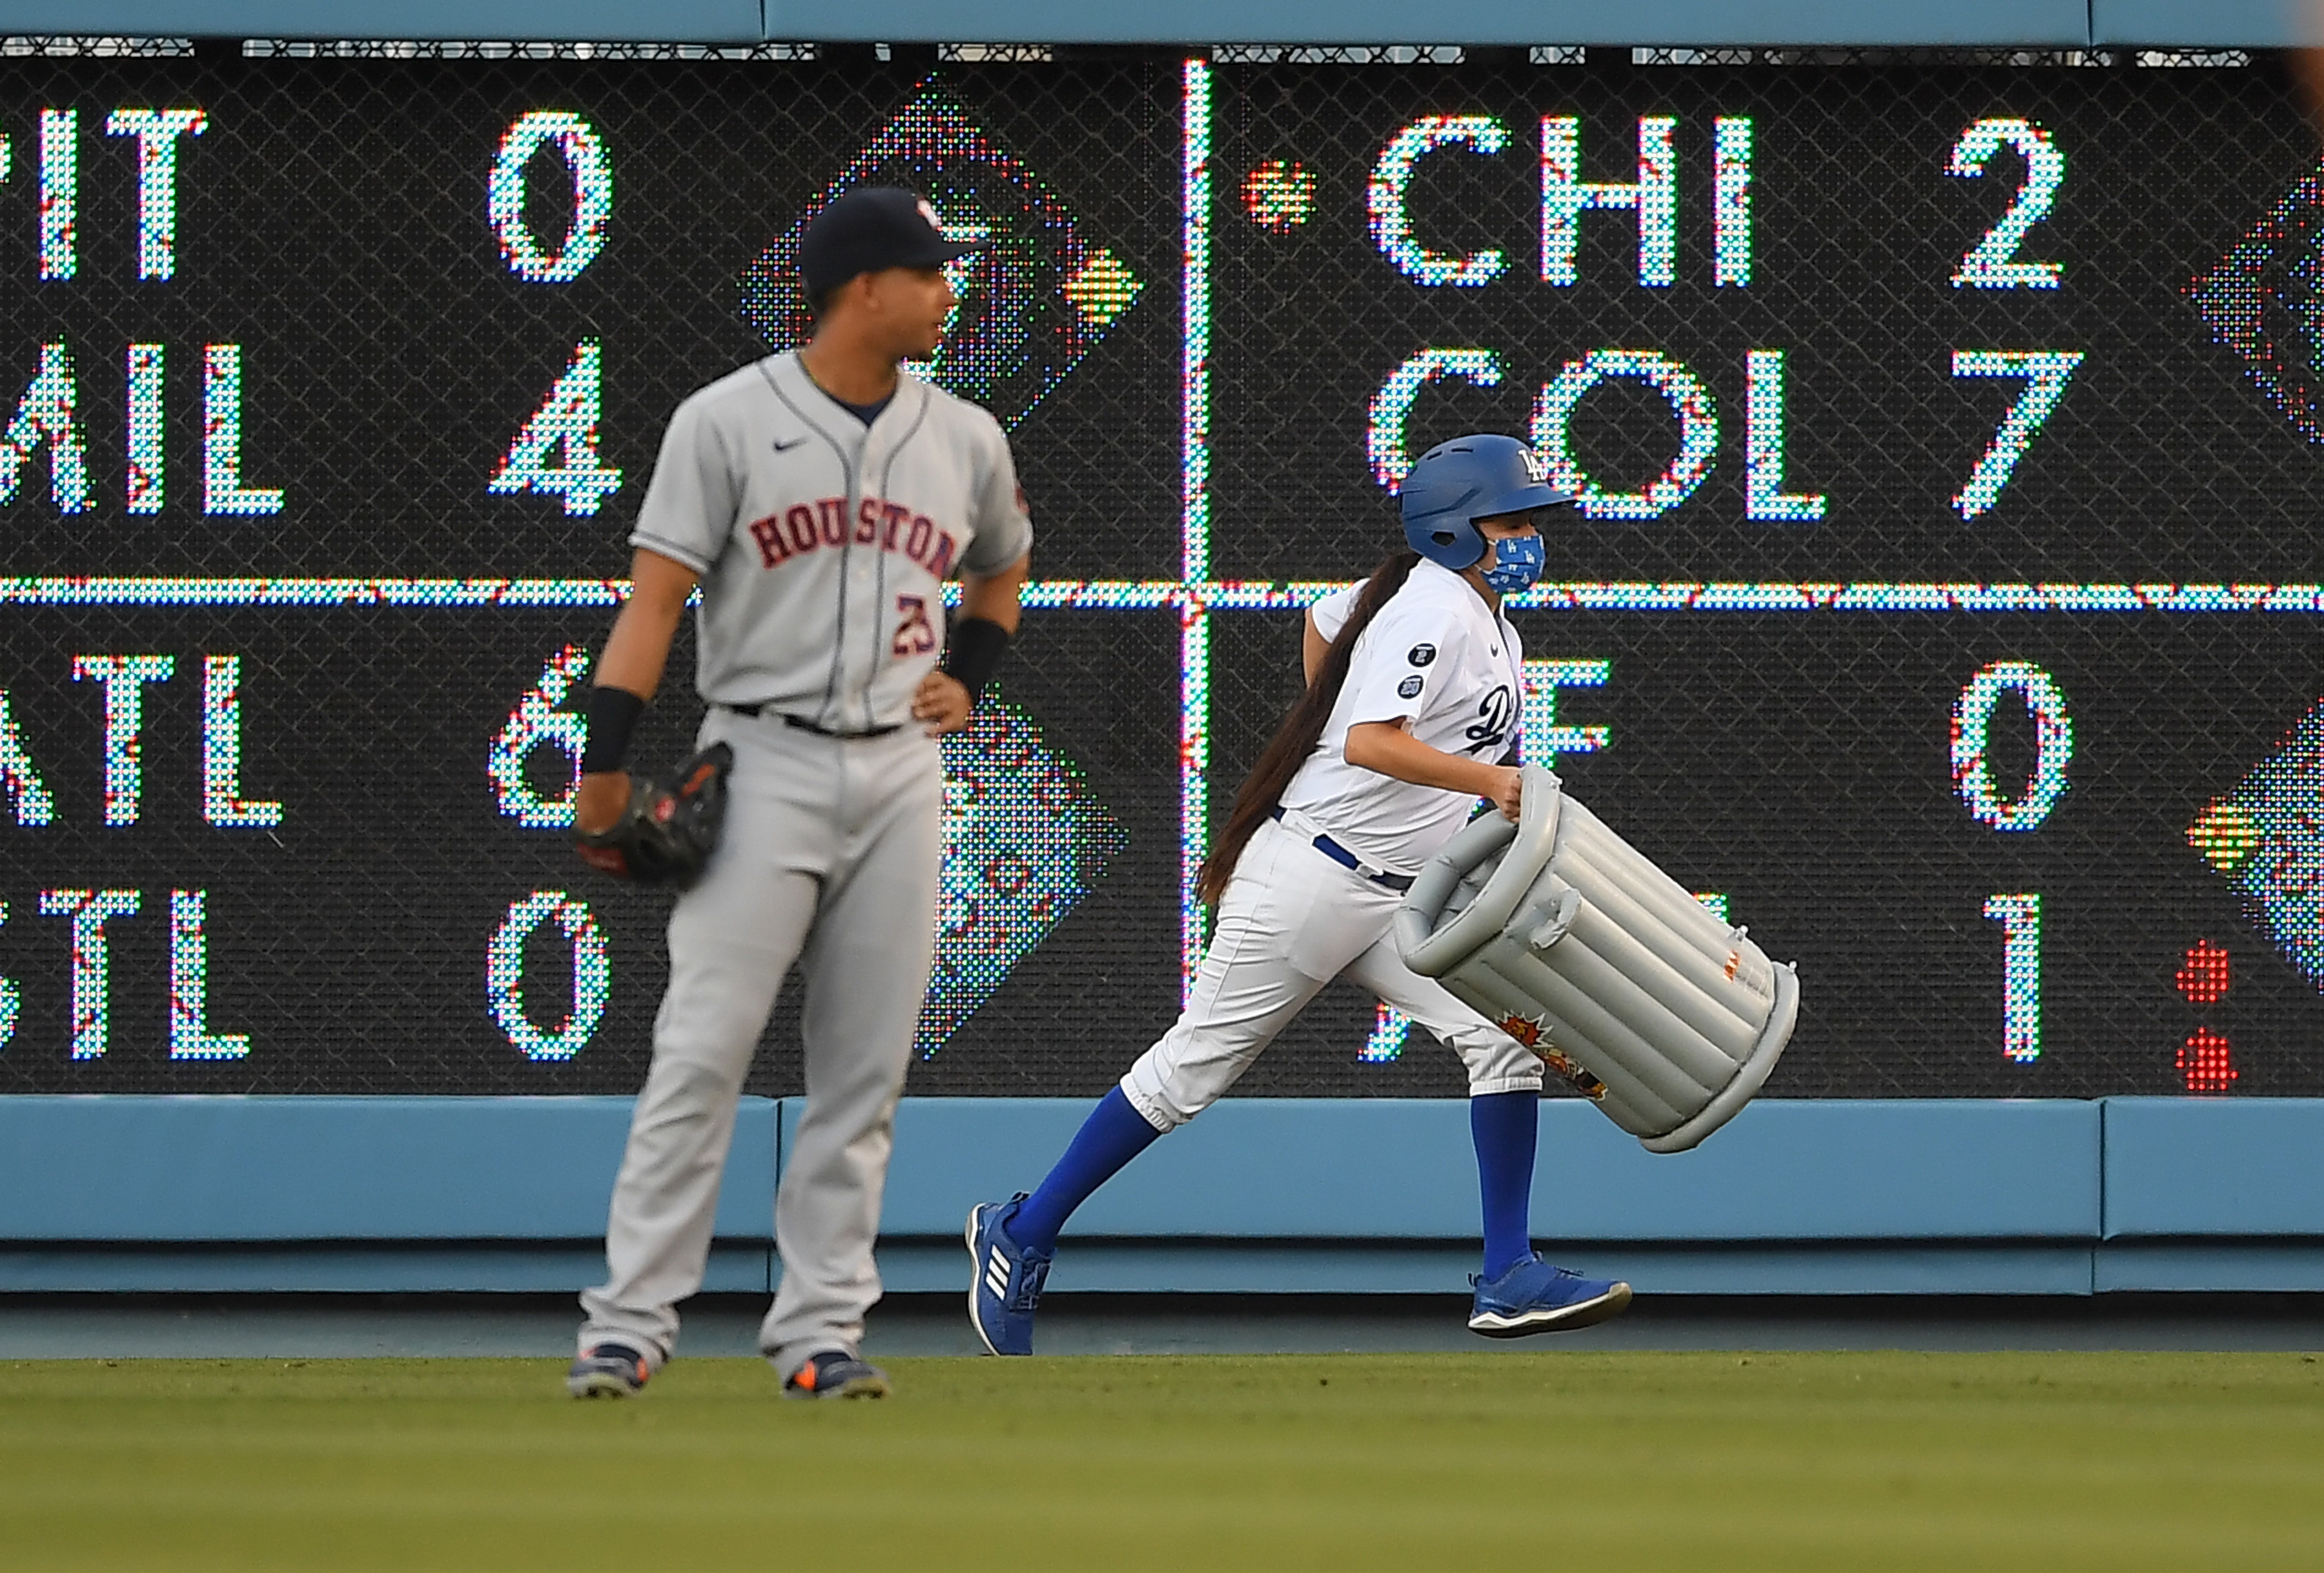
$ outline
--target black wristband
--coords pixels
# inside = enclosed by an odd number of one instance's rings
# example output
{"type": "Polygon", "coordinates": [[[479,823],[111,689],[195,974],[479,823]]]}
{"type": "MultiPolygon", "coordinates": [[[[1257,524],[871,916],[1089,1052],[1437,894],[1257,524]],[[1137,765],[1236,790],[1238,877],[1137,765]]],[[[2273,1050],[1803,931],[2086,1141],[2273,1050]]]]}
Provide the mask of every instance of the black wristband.
{"type": "Polygon", "coordinates": [[[964,615],[954,623],[941,670],[965,687],[973,704],[997,670],[1010,642],[1010,634],[996,622],[981,616],[964,615]]]}
{"type": "Polygon", "coordinates": [[[591,689],[586,706],[587,729],[579,768],[582,774],[621,771],[633,727],[646,708],[648,700],[624,689],[598,685],[591,689]]]}

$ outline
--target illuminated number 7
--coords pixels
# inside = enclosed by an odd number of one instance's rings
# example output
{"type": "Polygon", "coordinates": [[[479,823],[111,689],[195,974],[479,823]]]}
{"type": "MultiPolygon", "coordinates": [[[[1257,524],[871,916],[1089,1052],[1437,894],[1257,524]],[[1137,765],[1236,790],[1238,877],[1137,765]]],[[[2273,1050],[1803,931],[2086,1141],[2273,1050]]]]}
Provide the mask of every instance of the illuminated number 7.
{"type": "Polygon", "coordinates": [[[2054,289],[2061,285],[2061,263],[2011,261],[2033,225],[2047,216],[2065,174],[2065,156],[2044,129],[2020,118],[1991,118],[1975,122],[1964,131],[1953,149],[1945,171],[1954,177],[1977,178],[2004,143],[2014,147],[2026,161],[2026,175],[2010,208],[1963,258],[1951,281],[1955,287],[2054,289]]]}
{"type": "Polygon", "coordinates": [[[2025,388],[1999,427],[1952,505],[1966,523],[1992,509],[2017,464],[2058,404],[2070,377],[2085,357],[2082,352],[2064,351],[1954,351],[1950,360],[1953,377],[2021,377],[2026,379],[2025,388]]]}
{"type": "Polygon", "coordinates": [[[891,644],[891,653],[898,657],[927,652],[936,648],[936,635],[928,616],[925,597],[913,595],[899,595],[898,598],[899,625],[891,644]]]}

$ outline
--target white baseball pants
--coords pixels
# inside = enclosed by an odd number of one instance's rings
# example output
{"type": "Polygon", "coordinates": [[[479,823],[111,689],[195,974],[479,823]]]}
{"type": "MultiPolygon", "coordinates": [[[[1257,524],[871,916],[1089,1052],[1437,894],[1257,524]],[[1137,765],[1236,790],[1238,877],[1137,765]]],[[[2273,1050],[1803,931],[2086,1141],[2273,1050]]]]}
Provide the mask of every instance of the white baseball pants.
{"type": "Polygon", "coordinates": [[[1403,894],[1334,861],[1312,845],[1312,826],[1303,835],[1272,819],[1261,826],[1243,852],[1219,907],[1216,926],[1185,1011],[1174,1026],[1139,1058],[1120,1082],[1126,1097],[1157,1128],[1166,1132],[1189,1121],[1225,1093],[1298,1012],[1333,978],[1342,975],[1409,1016],[1461,1055],[1472,1095],[1541,1089],[1545,1067],[1540,1059],[1431,980],[1405,967],[1389,929],[1403,894]]]}
{"type": "Polygon", "coordinates": [[[583,1294],[582,1349],[602,1341],[631,1343],[658,1365],[675,1348],[678,1302],[700,1288],[741,1088],[786,972],[798,959],[804,975],[805,1111],[788,1147],[773,1216],[783,1274],[760,1346],[787,1375],[819,1350],[860,1351],[864,1315],[881,1293],[872,1252],[892,1138],[892,1125],[932,961],[940,851],[941,755],[916,726],[880,738],[841,740],[713,708],[699,734],[702,745],[724,739],[735,750],[724,834],[701,883],[679,897],[668,927],[671,976],[654,1028],[654,1052],[612,1199],[607,1235],[608,1282],[583,1294]]]}

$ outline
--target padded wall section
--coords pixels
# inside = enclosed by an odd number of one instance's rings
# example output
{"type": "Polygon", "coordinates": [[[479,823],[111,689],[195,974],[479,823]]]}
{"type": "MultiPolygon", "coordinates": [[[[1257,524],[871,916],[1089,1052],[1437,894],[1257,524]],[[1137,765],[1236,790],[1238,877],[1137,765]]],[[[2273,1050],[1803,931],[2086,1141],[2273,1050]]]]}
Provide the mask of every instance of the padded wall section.
{"type": "MultiPolygon", "coordinates": [[[[1595,1276],[1625,1279],[1644,1295],[2089,1295],[2092,1248],[2087,1244],[1793,1244],[1719,1247],[1544,1240],[1548,1258],[1595,1276]]],[[[1062,1249],[1047,1285],[1056,1292],[1464,1295],[1479,1263],[1474,1241],[1328,1245],[1295,1242],[1167,1242],[1090,1240],[1062,1249]]],[[[884,1243],[880,1256],[883,1282],[890,1292],[960,1293],[968,1266],[958,1243],[916,1239],[884,1243]]]]}
{"type": "Polygon", "coordinates": [[[2093,1286],[2095,1292],[2236,1293],[2324,1292],[2324,1239],[2282,1239],[2268,1241],[2181,1241],[2128,1240],[2106,1242],[2094,1253],[2093,1286]]]}
{"type": "MultiPolygon", "coordinates": [[[[1466,1106],[1442,1100],[1240,1099],[1223,1102],[1151,1147],[1091,1199],[1071,1222],[1068,1232],[1086,1235],[1425,1238],[1473,1232],[1474,1171],[1466,1168],[1466,1106]]],[[[901,1107],[882,1223],[883,1235],[957,1235],[973,1204],[1033,1189],[1093,1106],[1075,1099],[906,1099],[901,1107]]],[[[785,1102],[786,1130],[798,1117],[796,1102],[785,1102]]]]}
{"type": "MultiPolygon", "coordinates": [[[[1652,1156],[1579,1101],[1545,1102],[1535,1197],[1535,1232],[1543,1238],[1582,1241],[2096,1238],[2099,1219],[2099,1106],[2074,1100],[1759,1100],[1694,1152],[1652,1156]]],[[[1227,1100],[1149,1149],[1077,1213],[1067,1232],[1084,1235],[1367,1239],[1470,1239],[1480,1227],[1477,1184],[1463,1100],[1227,1100]]],[[[882,1229],[889,1237],[957,1234],[969,1206],[1035,1186],[1091,1106],[1060,1100],[907,1099],[901,1107],[882,1229]]]]}
{"type": "Polygon", "coordinates": [[[2094,42],[2217,48],[2273,48],[2324,42],[2324,16],[2302,0],[2211,0],[2200,5],[2185,0],[2090,0],[2090,33],[2094,42]]]}
{"type": "Polygon", "coordinates": [[[1412,43],[1417,36],[1472,44],[2080,44],[2088,34],[2085,0],[1960,0],[1937,6],[1866,5],[1855,0],[1462,0],[1416,22],[1411,7],[1376,0],[1353,5],[1340,0],[1179,0],[1167,6],[1091,7],[1064,0],[899,0],[863,6],[835,0],[766,0],[769,38],[1214,42],[1412,43]]]}
{"type": "Polygon", "coordinates": [[[758,42],[764,23],[761,0],[661,0],[651,7],[612,0],[411,0],[387,6],[354,0],[0,0],[0,33],[244,38],[742,42],[758,42]]]}
{"type": "Polygon", "coordinates": [[[2105,1101],[2105,1235],[2108,1239],[2167,1236],[2324,1236],[2324,1099],[2113,1098],[2105,1101]]]}
{"type": "MultiPolygon", "coordinates": [[[[1812,1279],[1967,1293],[1967,1280],[2034,1289],[2071,1280],[2071,1263],[2040,1255],[2049,1244],[2098,1242],[2098,1289],[2324,1288],[2324,1100],[2117,1099],[2095,1103],[1760,1101],[1695,1153],[1651,1157],[1578,1102],[1547,1103],[1535,1206],[1537,1235],[1584,1263],[1661,1274],[1665,1285],[1803,1285],[1812,1279]],[[1815,1255],[1824,1241],[1941,1247],[1886,1263],[1815,1255]],[[1959,1249],[1986,1245],[2001,1253],[1973,1263],[1959,1249]]],[[[139,1272],[188,1286],[380,1282],[387,1260],[315,1261],[299,1273],[252,1253],[270,1242],[373,1241],[425,1252],[434,1241],[595,1242],[628,1123],[622,1098],[19,1097],[0,1098],[0,1241],[14,1242],[7,1288],[111,1282],[92,1254],[159,1253],[139,1272]],[[239,1262],[197,1263],[204,1245],[232,1247],[239,1262]]],[[[1313,1243],[1279,1262],[1216,1260],[1197,1272],[1344,1286],[1366,1279],[1365,1242],[1424,1242],[1449,1261],[1466,1255],[1478,1224],[1464,1105],[1448,1101],[1231,1099],[1144,1154],[1074,1220],[1083,1237],[1313,1243]]],[[[903,1104],[884,1226],[901,1270],[920,1240],[945,1256],[971,1203],[1034,1185],[1087,1112],[1083,1100],[909,1100],[903,1104]]],[[[766,1242],[776,1167],[778,1106],[745,1099],[718,1218],[725,1240],[766,1242]]],[[[579,1267],[464,1259],[438,1264],[409,1288],[563,1280],[579,1267]]],[[[1090,1258],[1091,1277],[1152,1279],[1157,1262],[1090,1258]]]]}
{"type": "MultiPolygon", "coordinates": [[[[1543,1237],[1583,1240],[2090,1239],[2099,1224],[2099,1105],[2074,1100],[1787,1100],[1762,1098],[1692,1152],[1651,1155],[1579,1102],[1548,1104],[1535,1198],[1535,1230],[1543,1237]]],[[[1477,1227],[1472,1200],[1466,1227],[1477,1227]]]]}
{"type": "MultiPolygon", "coordinates": [[[[1427,42],[1575,44],[2081,45],[2091,27],[2088,0],[1955,0],[1943,5],[1869,5],[1849,0],[1478,0],[1439,8],[1425,25],[1416,25],[1409,7],[1376,0],[1352,5],[1341,0],[1181,0],[1170,5],[1092,7],[1060,0],[908,0],[866,5],[837,0],[669,0],[650,8],[608,0],[412,0],[393,8],[343,0],[7,0],[0,5],[0,32],[233,37],[636,41],[735,42],[759,39],[886,41],[1399,43],[1427,42]]],[[[2121,14],[2133,39],[2244,44],[2272,42],[2292,23],[2281,0],[2230,0],[2222,7],[2165,0],[2112,5],[2098,0],[2098,12],[2121,14]]]]}
{"type": "MultiPolygon", "coordinates": [[[[305,1096],[12,1096],[0,1099],[0,1240],[164,1243],[329,1240],[601,1239],[632,1101],[615,1097],[376,1098],[305,1096]]],[[[744,1098],[716,1219],[722,1238],[770,1240],[776,1117],[771,1099],[744,1098]]]]}
{"type": "MultiPolygon", "coordinates": [[[[604,1281],[603,1247],[594,1244],[480,1242],[471,1245],[366,1246],[342,1244],[97,1248],[87,1246],[0,1247],[0,1293],[200,1294],[225,1293],[569,1294],[604,1281]]],[[[704,1291],[723,1293],[766,1293],[774,1282],[771,1243],[714,1245],[706,1269],[704,1291]]]]}

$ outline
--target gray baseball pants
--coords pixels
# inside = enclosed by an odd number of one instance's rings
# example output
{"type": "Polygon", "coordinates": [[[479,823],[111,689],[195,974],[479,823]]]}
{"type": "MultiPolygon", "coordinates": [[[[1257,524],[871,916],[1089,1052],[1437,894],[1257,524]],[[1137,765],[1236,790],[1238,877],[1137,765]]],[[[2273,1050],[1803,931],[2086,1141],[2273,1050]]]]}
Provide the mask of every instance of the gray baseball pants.
{"type": "Polygon", "coordinates": [[[607,1341],[634,1345],[657,1366],[675,1349],[678,1302],[700,1289],[741,1088],[783,978],[796,958],[802,964],[806,1108],[788,1149],[773,1213],[782,1282],[759,1336],[761,1348],[787,1376],[820,1350],[860,1351],[865,1313],[881,1294],[872,1253],[899,1099],[931,966],[940,853],[941,755],[916,725],[877,739],[837,739],[713,707],[699,733],[701,744],[726,740],[736,753],[722,840],[700,884],[679,897],[669,923],[670,980],[655,1023],[652,1062],[636,1106],[609,1213],[606,1283],[584,1293],[580,1348],[607,1341]]]}

